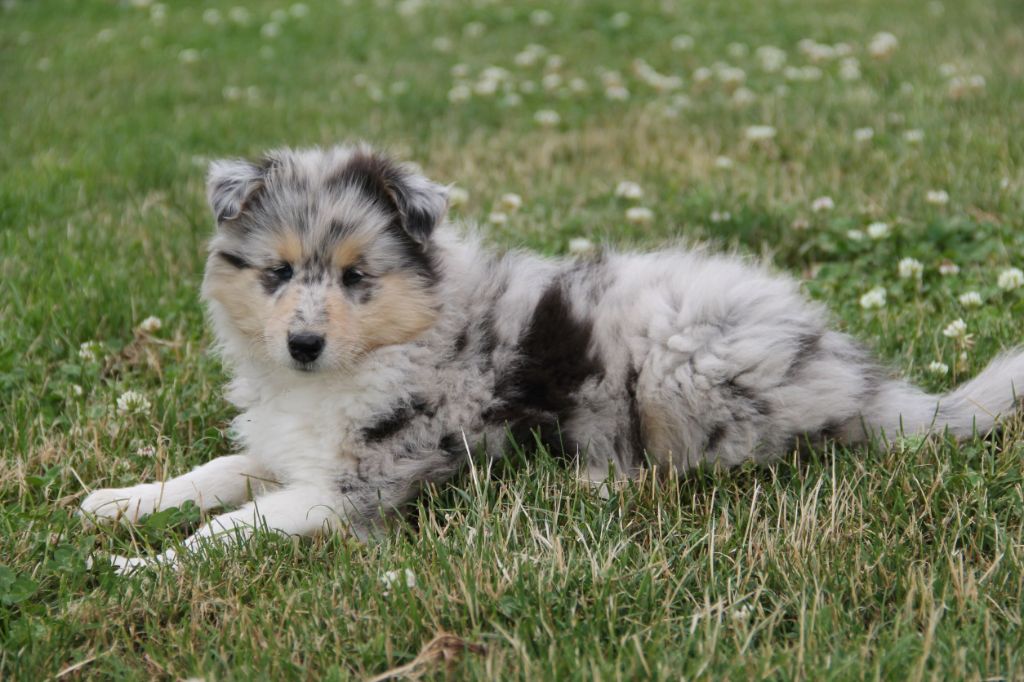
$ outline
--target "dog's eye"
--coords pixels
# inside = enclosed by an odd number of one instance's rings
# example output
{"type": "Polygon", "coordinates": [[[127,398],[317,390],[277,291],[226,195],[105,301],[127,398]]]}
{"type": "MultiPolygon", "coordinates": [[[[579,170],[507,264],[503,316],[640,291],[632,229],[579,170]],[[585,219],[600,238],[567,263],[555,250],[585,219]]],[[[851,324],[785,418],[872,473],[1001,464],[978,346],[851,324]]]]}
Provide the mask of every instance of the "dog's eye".
{"type": "Polygon", "coordinates": [[[271,273],[279,280],[283,282],[289,281],[293,275],[293,270],[290,264],[285,263],[277,266],[271,269],[271,273]]]}
{"type": "Polygon", "coordinates": [[[365,278],[365,273],[355,268],[345,269],[342,275],[342,284],[345,286],[352,286],[357,284],[365,278]]]}

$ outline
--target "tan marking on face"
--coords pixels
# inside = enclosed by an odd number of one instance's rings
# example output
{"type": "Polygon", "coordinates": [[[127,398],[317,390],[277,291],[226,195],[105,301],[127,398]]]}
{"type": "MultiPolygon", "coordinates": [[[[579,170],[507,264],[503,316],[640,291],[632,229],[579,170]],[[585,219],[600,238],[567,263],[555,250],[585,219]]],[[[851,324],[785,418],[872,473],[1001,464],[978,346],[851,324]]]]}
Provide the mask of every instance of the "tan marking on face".
{"type": "Polygon", "coordinates": [[[356,310],[359,321],[361,342],[366,351],[384,346],[405,343],[414,339],[433,325],[437,318],[436,303],[433,296],[417,277],[401,273],[393,273],[379,278],[377,282],[378,289],[371,300],[356,310]]]}
{"type": "Polygon", "coordinates": [[[295,316],[295,311],[300,299],[299,290],[294,287],[290,287],[274,300],[266,317],[264,327],[266,336],[272,343],[274,339],[286,338],[295,316]]]}
{"type": "Polygon", "coordinates": [[[294,264],[299,263],[302,258],[302,242],[298,235],[291,230],[279,237],[275,246],[278,254],[282,260],[287,263],[294,264]]]}
{"type": "Polygon", "coordinates": [[[266,310],[265,296],[258,281],[259,273],[255,268],[238,269],[216,256],[211,256],[204,276],[203,289],[204,296],[216,301],[221,305],[237,328],[245,335],[255,337],[263,333],[266,310]]]}
{"type": "Polygon", "coordinates": [[[347,300],[343,292],[337,289],[332,289],[326,294],[324,302],[327,320],[326,335],[329,343],[339,343],[352,352],[360,347],[358,329],[354,323],[354,315],[353,304],[347,300]]]}
{"type": "Polygon", "coordinates": [[[332,264],[335,268],[342,269],[346,268],[354,264],[360,259],[371,240],[367,235],[355,234],[357,235],[351,235],[342,240],[335,248],[332,254],[332,264]]]}

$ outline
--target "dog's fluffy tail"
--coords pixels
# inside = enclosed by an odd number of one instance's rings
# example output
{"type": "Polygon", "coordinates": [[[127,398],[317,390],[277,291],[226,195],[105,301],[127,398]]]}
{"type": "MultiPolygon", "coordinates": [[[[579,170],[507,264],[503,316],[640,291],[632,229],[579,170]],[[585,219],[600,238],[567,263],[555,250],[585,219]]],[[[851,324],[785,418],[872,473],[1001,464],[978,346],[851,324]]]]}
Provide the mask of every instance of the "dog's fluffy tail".
{"type": "Polygon", "coordinates": [[[991,431],[1004,419],[1012,416],[1024,403],[1024,349],[1019,348],[995,358],[978,376],[945,395],[930,395],[904,381],[887,381],[863,409],[861,429],[873,436],[880,436],[890,440],[905,435],[948,432],[958,438],[967,438],[975,433],[985,434],[991,431]]]}

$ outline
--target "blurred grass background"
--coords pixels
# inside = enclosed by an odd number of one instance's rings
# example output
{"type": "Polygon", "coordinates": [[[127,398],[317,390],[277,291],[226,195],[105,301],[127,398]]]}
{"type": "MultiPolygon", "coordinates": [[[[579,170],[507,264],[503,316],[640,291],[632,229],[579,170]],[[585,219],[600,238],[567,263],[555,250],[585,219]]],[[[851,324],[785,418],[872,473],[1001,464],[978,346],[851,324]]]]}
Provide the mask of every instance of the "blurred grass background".
{"type": "Polygon", "coordinates": [[[452,218],[479,223],[497,245],[524,245],[557,255],[593,242],[646,249],[681,237],[768,258],[834,311],[838,325],[866,340],[887,361],[933,390],[946,390],[1022,339],[1023,289],[1011,286],[1024,262],[1024,6],[1012,0],[957,2],[527,2],[367,0],[290,2],[5,1],[0,17],[0,675],[33,680],[61,673],[81,677],[362,678],[411,662],[437,632],[447,631],[487,649],[421,668],[434,676],[584,678],[777,677],[1013,679],[1023,673],[1024,450],[1018,424],[991,441],[910,443],[893,451],[827,452],[760,470],[693,474],[680,481],[651,478],[601,501],[548,459],[510,462],[425,496],[412,524],[368,547],[337,539],[296,543],[263,537],[245,549],[187,565],[182,573],[122,579],[84,567],[90,552],[135,554],[184,536],[199,519],[193,508],[160,514],[135,529],[84,530],[72,514],[84,488],[177,474],[226,450],[227,407],[196,295],[211,221],[202,197],[205,166],[212,157],[256,155],[266,148],[370,140],[466,192],[452,218]],[[142,414],[118,414],[115,400],[129,389],[145,395],[151,407],[142,414]],[[416,585],[384,587],[382,575],[412,568],[416,585]],[[883,308],[864,308],[860,297],[877,286],[887,290],[883,308]],[[969,339],[942,334],[956,318],[966,321],[969,339]],[[155,335],[135,332],[149,315],[163,320],[155,335]],[[623,181],[640,185],[638,199],[616,194],[623,181]],[[981,305],[959,301],[976,291],[981,305]]]}

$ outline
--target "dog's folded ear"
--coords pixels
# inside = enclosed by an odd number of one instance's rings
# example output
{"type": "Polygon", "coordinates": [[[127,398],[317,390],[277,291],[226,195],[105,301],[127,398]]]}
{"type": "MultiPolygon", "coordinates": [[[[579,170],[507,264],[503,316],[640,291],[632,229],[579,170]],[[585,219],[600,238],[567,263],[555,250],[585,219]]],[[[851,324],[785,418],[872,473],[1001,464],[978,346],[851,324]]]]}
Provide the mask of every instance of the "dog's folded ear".
{"type": "Polygon", "coordinates": [[[384,155],[365,149],[359,149],[328,182],[336,188],[356,187],[374,202],[394,213],[402,231],[419,244],[424,244],[438,224],[444,219],[448,206],[448,191],[446,187],[433,182],[409,166],[396,163],[384,155]]]}
{"type": "Polygon", "coordinates": [[[395,189],[403,219],[405,229],[413,239],[421,243],[425,241],[446,215],[448,207],[448,188],[431,181],[422,175],[403,169],[405,174],[402,183],[395,189]]]}
{"type": "Polygon", "coordinates": [[[242,159],[214,160],[209,167],[207,179],[207,193],[209,204],[219,224],[235,220],[253,203],[264,187],[266,168],[242,159]]]}

